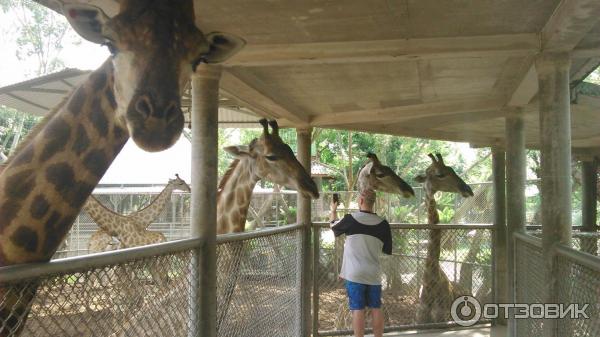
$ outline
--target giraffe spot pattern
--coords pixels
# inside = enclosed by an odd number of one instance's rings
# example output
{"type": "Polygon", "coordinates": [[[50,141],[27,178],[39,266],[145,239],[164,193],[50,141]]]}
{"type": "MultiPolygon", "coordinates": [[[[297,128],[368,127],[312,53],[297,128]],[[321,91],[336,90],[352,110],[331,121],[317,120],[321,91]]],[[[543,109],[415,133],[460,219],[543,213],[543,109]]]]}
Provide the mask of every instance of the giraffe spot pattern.
{"type": "Polygon", "coordinates": [[[0,206],[0,218],[4,221],[9,221],[15,218],[22,206],[20,202],[13,200],[7,200],[1,205],[0,206]]]}
{"type": "Polygon", "coordinates": [[[30,193],[34,186],[35,180],[34,169],[29,169],[15,174],[7,178],[5,188],[5,193],[8,198],[17,199],[24,199],[30,193]]]}
{"type": "Polygon", "coordinates": [[[16,155],[14,160],[12,161],[12,165],[18,166],[21,165],[30,163],[32,161],[34,153],[33,146],[31,145],[27,145],[23,150],[16,155]]]}
{"type": "Polygon", "coordinates": [[[82,86],[75,91],[75,92],[68,105],[68,109],[73,115],[77,115],[81,112],[86,99],[86,93],[82,86]]]}
{"type": "Polygon", "coordinates": [[[109,165],[108,162],[109,161],[103,150],[99,149],[95,149],[90,152],[84,157],[83,161],[84,167],[92,173],[97,176],[102,176],[105,171],[107,170],[109,165]]]}
{"type": "Polygon", "coordinates": [[[57,153],[63,150],[70,137],[71,132],[71,128],[65,120],[61,118],[55,118],[50,122],[45,131],[47,142],[41,154],[40,159],[43,161],[47,161],[51,157],[57,153]]]}
{"type": "Polygon", "coordinates": [[[48,212],[49,208],[49,204],[48,202],[43,195],[39,194],[34,198],[32,203],[30,207],[30,212],[31,216],[35,219],[40,219],[48,212]]]}
{"type": "Polygon", "coordinates": [[[76,180],[74,171],[72,167],[65,163],[60,163],[49,166],[46,172],[46,177],[49,183],[54,184],[55,189],[71,207],[78,209],[81,207],[93,190],[94,186],[87,183],[76,180]]]}
{"type": "Polygon", "coordinates": [[[16,245],[21,247],[29,252],[33,252],[37,249],[38,239],[38,234],[33,230],[27,227],[21,226],[14,231],[10,238],[11,241],[16,245]]]}
{"type": "Polygon", "coordinates": [[[65,236],[71,227],[76,215],[65,217],[50,224],[47,222],[45,227],[52,227],[52,230],[47,230],[45,239],[42,250],[51,256],[54,252],[59,245],[63,240],[65,236]]]}
{"type": "Polygon", "coordinates": [[[102,102],[100,98],[95,97],[92,102],[91,112],[89,116],[90,120],[95,128],[98,132],[101,137],[106,137],[108,133],[109,129],[109,123],[107,118],[105,115],[101,105],[102,102]]]}
{"type": "Polygon", "coordinates": [[[76,136],[75,141],[73,144],[72,149],[77,155],[81,155],[89,146],[90,144],[90,140],[88,136],[87,132],[84,126],[80,124],[76,132],[76,136]]]}

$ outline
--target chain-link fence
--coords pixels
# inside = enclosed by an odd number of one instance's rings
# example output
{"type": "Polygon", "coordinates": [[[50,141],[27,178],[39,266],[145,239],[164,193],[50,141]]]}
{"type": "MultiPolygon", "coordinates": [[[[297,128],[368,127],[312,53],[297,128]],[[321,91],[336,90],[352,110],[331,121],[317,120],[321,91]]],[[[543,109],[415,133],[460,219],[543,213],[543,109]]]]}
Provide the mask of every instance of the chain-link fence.
{"type": "Polygon", "coordinates": [[[600,297],[600,258],[582,253],[566,247],[561,247],[558,249],[557,260],[558,271],[557,280],[557,297],[558,303],[567,305],[574,303],[581,305],[589,304],[585,312],[590,318],[582,319],[564,319],[559,321],[558,326],[558,336],[571,337],[591,337],[600,336],[600,313],[599,309],[600,297]]]}
{"type": "MultiPolygon", "coordinates": [[[[543,257],[541,241],[538,237],[526,236],[515,236],[515,282],[514,282],[516,303],[544,303],[544,295],[543,293],[546,283],[544,271],[545,262],[543,257]]],[[[543,319],[520,319],[516,321],[517,336],[543,336],[543,319]]]]}
{"type": "MultiPolygon", "coordinates": [[[[441,289],[434,284],[424,284],[424,276],[428,271],[426,261],[428,250],[432,248],[430,244],[432,231],[428,225],[392,225],[393,243],[393,255],[382,257],[382,274],[383,304],[386,329],[391,330],[450,321],[450,303],[428,303],[422,289],[441,289]],[[417,312],[420,305],[427,309],[438,309],[448,314],[438,321],[433,319],[424,320],[417,318],[417,312]],[[435,308],[431,306],[444,306],[435,308]]],[[[441,225],[440,256],[438,264],[449,282],[452,296],[471,294],[484,304],[492,301],[492,255],[491,238],[492,226],[447,226],[441,225]]],[[[351,317],[343,284],[338,275],[341,265],[344,241],[343,236],[336,239],[327,224],[316,224],[314,228],[318,233],[318,257],[314,267],[315,275],[314,284],[316,297],[318,301],[318,311],[313,321],[321,336],[343,334],[351,331],[351,317]]],[[[440,279],[435,282],[446,282],[440,279]]],[[[445,296],[440,293],[435,296],[445,296]]]]}
{"type": "MultiPolygon", "coordinates": [[[[201,244],[199,239],[178,241],[82,257],[58,260],[47,264],[15,266],[3,268],[0,278],[0,336],[12,336],[21,329],[21,336],[185,336],[195,325],[190,314],[193,303],[191,286],[197,283],[192,279],[192,257],[201,244]]],[[[301,242],[300,229],[296,226],[287,226],[282,228],[232,236],[223,236],[218,239],[217,258],[219,336],[263,336],[267,333],[274,336],[298,336],[300,324],[300,276],[301,242]]]]}

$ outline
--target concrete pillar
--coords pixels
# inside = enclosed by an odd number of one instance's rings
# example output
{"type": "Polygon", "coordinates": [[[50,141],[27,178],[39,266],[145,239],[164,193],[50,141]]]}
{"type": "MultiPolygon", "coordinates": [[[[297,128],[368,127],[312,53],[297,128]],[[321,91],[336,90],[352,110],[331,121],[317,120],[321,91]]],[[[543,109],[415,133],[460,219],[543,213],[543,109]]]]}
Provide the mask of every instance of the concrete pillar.
{"type": "MultiPolygon", "coordinates": [[[[297,223],[305,225],[302,234],[302,249],[300,262],[302,274],[301,277],[301,293],[302,291],[300,322],[301,336],[309,336],[311,332],[311,303],[312,265],[311,232],[312,223],[311,218],[311,199],[298,194],[297,213],[297,223]]],[[[311,138],[312,128],[297,129],[297,159],[309,173],[311,169],[311,138]]]]}
{"type": "Polygon", "coordinates": [[[192,275],[193,284],[191,297],[192,305],[191,317],[193,321],[190,336],[216,337],[216,203],[217,171],[218,159],[217,155],[218,139],[218,104],[219,82],[221,75],[221,66],[200,64],[192,76],[192,133],[191,222],[191,231],[192,237],[200,237],[206,241],[193,258],[192,275]]]}
{"type": "MultiPolygon", "coordinates": [[[[544,303],[556,303],[556,292],[558,278],[554,246],[560,243],[569,244],[571,237],[571,139],[569,76],[570,60],[568,53],[546,53],[539,55],[535,62],[538,75],[539,89],[539,111],[541,150],[541,207],[543,255],[545,259],[546,282],[544,303]]],[[[557,336],[557,320],[547,319],[544,323],[544,337],[557,336]]]]}
{"type": "MultiPolygon", "coordinates": [[[[507,267],[507,239],[506,216],[506,174],[505,151],[496,147],[492,147],[492,163],[494,191],[494,235],[493,239],[494,259],[494,295],[496,303],[508,303],[507,290],[508,284],[507,267]]],[[[506,321],[502,312],[499,317],[494,323],[506,325],[506,321]]]]}
{"type": "MultiPolygon", "coordinates": [[[[507,245],[507,267],[508,284],[507,288],[508,302],[515,303],[515,250],[513,234],[516,232],[524,232],[526,223],[525,193],[526,173],[526,157],[525,146],[524,123],[521,108],[508,108],[505,126],[506,138],[506,205],[507,209],[506,213],[507,233],[506,239],[507,245]]],[[[516,323],[514,319],[510,319],[508,323],[508,328],[509,336],[516,336],[516,323]]]]}

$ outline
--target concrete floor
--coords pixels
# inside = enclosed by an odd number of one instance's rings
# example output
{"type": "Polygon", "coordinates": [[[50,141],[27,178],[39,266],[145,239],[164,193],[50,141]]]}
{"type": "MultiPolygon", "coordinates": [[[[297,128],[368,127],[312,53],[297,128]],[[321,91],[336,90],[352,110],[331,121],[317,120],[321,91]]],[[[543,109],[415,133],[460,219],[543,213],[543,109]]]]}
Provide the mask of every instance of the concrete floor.
{"type": "Polygon", "coordinates": [[[386,337],[435,337],[439,336],[448,337],[506,337],[506,327],[494,327],[484,326],[486,327],[481,327],[465,329],[441,330],[433,330],[425,332],[408,331],[383,334],[386,337]]]}

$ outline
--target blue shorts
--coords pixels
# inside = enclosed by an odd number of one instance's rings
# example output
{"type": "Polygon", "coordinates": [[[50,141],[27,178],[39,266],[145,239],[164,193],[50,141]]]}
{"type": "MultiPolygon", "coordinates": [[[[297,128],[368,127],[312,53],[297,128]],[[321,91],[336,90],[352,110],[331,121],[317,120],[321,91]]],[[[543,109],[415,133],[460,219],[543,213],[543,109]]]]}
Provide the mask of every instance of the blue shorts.
{"type": "Polygon", "coordinates": [[[349,306],[350,310],[363,310],[367,306],[371,308],[381,308],[381,293],[382,289],[381,285],[368,285],[345,280],[345,285],[347,292],[349,300],[349,306]]]}

